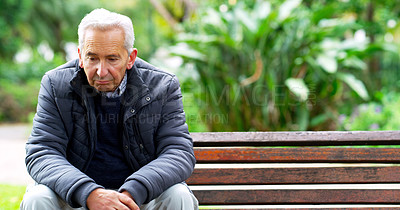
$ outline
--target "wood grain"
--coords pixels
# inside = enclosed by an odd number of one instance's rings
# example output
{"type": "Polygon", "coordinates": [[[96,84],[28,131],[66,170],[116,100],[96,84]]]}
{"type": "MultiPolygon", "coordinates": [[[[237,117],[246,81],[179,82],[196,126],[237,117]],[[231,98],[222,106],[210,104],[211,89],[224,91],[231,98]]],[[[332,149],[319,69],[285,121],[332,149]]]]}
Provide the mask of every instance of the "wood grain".
{"type": "Polygon", "coordinates": [[[308,147],[286,148],[273,148],[239,147],[197,147],[194,152],[198,163],[249,163],[266,162],[271,163],[276,162],[283,163],[292,162],[296,163],[309,162],[349,163],[400,163],[400,148],[330,148],[308,147]]]}
{"type": "Polygon", "coordinates": [[[394,183],[400,181],[400,167],[319,167],[311,168],[295,167],[291,168],[286,168],[206,168],[196,169],[192,175],[187,181],[188,184],[193,185],[218,185],[223,184],[232,185],[247,184],[254,185],[277,184],[319,184],[323,183],[336,184],[341,183],[345,184],[352,183],[394,183]]]}

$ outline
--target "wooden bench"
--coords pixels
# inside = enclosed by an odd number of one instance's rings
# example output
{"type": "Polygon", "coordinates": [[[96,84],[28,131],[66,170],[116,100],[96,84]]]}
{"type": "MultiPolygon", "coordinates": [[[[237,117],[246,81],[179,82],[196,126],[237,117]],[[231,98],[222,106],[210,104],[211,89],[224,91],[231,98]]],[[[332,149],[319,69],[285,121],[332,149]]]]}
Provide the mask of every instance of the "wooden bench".
{"type": "Polygon", "coordinates": [[[197,163],[194,174],[186,181],[203,207],[209,209],[308,209],[400,209],[400,131],[387,131],[333,132],[251,132],[191,133],[194,141],[197,163]]]}

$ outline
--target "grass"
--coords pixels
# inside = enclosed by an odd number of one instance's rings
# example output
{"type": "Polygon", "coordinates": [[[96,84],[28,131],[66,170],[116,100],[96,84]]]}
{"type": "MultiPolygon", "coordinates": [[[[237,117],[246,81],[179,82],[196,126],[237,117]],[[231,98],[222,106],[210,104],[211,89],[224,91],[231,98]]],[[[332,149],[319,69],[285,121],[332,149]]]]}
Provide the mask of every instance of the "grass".
{"type": "Polygon", "coordinates": [[[19,209],[19,206],[25,192],[26,186],[20,186],[4,184],[0,184],[0,210],[15,210],[19,209]]]}

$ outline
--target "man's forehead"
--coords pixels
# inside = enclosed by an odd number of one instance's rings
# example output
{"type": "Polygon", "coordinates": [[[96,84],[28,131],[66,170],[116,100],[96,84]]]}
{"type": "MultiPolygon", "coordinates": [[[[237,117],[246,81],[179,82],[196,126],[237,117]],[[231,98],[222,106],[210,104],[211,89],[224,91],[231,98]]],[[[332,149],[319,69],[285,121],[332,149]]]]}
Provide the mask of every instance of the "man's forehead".
{"type": "Polygon", "coordinates": [[[124,40],[118,37],[114,34],[115,35],[109,34],[92,34],[94,35],[90,35],[86,36],[86,38],[84,42],[83,49],[86,55],[101,55],[99,54],[115,55],[120,54],[123,49],[125,52],[124,41],[124,40]]]}

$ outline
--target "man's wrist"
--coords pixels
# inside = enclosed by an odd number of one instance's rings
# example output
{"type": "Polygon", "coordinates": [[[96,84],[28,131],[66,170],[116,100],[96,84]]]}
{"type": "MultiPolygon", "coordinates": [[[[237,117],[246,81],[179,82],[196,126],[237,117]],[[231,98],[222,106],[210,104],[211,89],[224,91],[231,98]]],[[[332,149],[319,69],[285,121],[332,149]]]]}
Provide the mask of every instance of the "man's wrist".
{"type": "Polygon", "coordinates": [[[81,207],[86,207],[87,203],[87,200],[91,192],[92,192],[97,189],[102,189],[103,187],[99,185],[94,183],[88,182],[89,183],[85,183],[78,187],[79,188],[75,190],[72,197],[72,201],[77,204],[76,207],[83,206],[81,207]]]}
{"type": "Polygon", "coordinates": [[[135,201],[131,194],[126,190],[125,190],[121,192],[122,194],[126,195],[134,201],[135,201]]]}

